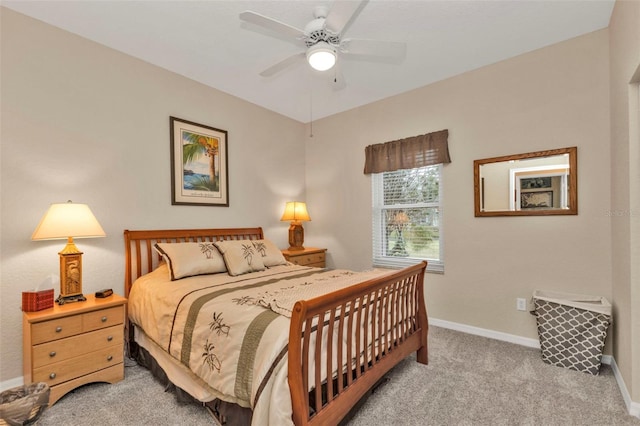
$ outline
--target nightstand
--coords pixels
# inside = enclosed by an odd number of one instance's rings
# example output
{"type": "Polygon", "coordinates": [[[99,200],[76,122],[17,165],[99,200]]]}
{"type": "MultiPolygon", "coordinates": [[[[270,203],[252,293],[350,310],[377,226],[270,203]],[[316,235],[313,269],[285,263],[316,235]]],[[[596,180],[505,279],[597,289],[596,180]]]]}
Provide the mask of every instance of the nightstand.
{"type": "Polygon", "coordinates": [[[114,383],[124,379],[124,332],[126,299],[114,294],[106,298],[98,299],[91,295],[86,295],[87,301],[56,305],[52,308],[35,312],[23,312],[23,367],[24,383],[45,382],[50,386],[49,406],[53,404],[68,392],[82,385],[93,382],[103,382],[114,383]]]}
{"type": "Polygon", "coordinates": [[[327,249],[321,248],[312,248],[308,247],[301,250],[281,250],[286,260],[298,265],[305,266],[319,267],[323,268],[326,266],[325,253],[327,249]]]}

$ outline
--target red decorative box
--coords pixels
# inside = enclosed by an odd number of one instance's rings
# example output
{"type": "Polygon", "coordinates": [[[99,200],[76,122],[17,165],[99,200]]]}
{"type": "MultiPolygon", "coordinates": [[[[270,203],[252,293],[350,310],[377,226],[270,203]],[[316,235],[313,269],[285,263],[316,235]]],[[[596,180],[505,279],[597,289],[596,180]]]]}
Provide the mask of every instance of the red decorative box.
{"type": "Polygon", "coordinates": [[[33,292],[22,292],[22,310],[26,312],[40,311],[45,309],[52,308],[54,303],[54,290],[52,289],[33,292]]]}

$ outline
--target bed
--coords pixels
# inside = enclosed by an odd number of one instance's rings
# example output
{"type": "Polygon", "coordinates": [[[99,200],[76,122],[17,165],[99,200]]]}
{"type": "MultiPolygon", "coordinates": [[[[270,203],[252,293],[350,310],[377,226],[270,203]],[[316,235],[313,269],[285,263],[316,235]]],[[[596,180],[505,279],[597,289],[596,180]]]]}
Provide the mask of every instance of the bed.
{"type": "Polygon", "coordinates": [[[272,424],[319,425],[338,424],[373,386],[394,366],[415,351],[418,363],[428,364],[427,340],[428,326],[423,287],[426,261],[398,271],[376,270],[357,272],[305,267],[281,261],[272,244],[264,238],[262,228],[173,230],[125,230],[125,294],[128,298],[127,347],[130,352],[142,351],[156,363],[172,384],[203,403],[222,402],[215,407],[238,407],[244,415],[230,409],[217,411],[221,423],[262,425],[272,424]],[[187,252],[198,247],[202,254],[214,245],[219,248],[206,255],[222,256],[227,272],[203,273],[183,267],[187,252]],[[248,272],[234,264],[233,250],[241,250],[245,259],[250,248],[255,248],[248,272]],[[264,261],[261,269],[255,265],[257,257],[264,261]]]}

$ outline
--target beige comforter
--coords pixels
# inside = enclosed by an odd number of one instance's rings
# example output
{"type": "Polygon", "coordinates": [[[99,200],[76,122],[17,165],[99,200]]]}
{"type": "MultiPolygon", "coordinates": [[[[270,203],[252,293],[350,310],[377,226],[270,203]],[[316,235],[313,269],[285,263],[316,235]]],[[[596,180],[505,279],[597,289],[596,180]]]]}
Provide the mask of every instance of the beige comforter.
{"type": "Polygon", "coordinates": [[[362,281],[389,273],[385,269],[357,273],[344,270],[326,270],[289,264],[270,268],[264,271],[233,277],[225,273],[206,275],[170,281],[167,267],[163,265],[136,281],[129,296],[128,310],[130,319],[153,341],[212,388],[223,400],[251,408],[253,412],[253,425],[291,425],[291,403],[287,377],[287,348],[290,312],[295,301],[314,297],[362,281]]]}

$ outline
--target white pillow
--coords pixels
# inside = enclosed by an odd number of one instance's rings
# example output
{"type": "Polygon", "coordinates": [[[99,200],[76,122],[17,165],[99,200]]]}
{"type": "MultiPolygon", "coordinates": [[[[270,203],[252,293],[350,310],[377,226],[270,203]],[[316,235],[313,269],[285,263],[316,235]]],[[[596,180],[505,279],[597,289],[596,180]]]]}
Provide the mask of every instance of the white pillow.
{"type": "Polygon", "coordinates": [[[262,256],[262,261],[266,267],[270,267],[280,265],[284,265],[288,263],[284,257],[280,249],[278,249],[276,245],[269,240],[265,239],[261,240],[253,240],[252,243],[258,254],[262,256]]]}
{"type": "Polygon", "coordinates": [[[214,243],[222,255],[228,271],[229,275],[235,276],[251,272],[264,270],[265,266],[262,260],[262,256],[258,252],[250,240],[227,240],[214,243]]]}
{"type": "Polygon", "coordinates": [[[177,280],[186,277],[198,275],[226,272],[226,265],[220,253],[212,242],[184,242],[182,243],[156,243],[154,247],[163,257],[168,264],[171,280],[177,280]]]}

